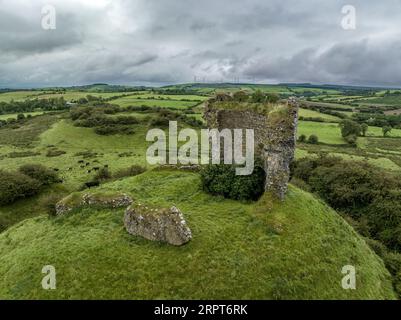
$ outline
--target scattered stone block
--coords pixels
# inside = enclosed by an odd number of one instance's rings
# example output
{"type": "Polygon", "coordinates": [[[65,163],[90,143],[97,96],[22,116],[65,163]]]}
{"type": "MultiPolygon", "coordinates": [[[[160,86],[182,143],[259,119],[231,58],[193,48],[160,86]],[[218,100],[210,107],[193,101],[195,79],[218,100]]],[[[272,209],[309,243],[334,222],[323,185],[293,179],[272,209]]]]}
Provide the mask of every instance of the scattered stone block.
{"type": "Polygon", "coordinates": [[[133,203],[133,201],[131,197],[125,194],[94,193],[72,193],[72,194],[63,199],[56,204],[56,214],[61,215],[65,214],[71,211],[76,208],[88,206],[109,208],[112,209],[127,207],[133,203]]]}
{"type": "Polygon", "coordinates": [[[156,208],[138,204],[127,208],[124,219],[124,224],[128,233],[132,235],[136,235],[152,241],[157,241],[164,242],[176,246],[182,246],[191,240],[192,234],[187,224],[181,211],[176,206],[169,209],[165,208],[156,208]]]}

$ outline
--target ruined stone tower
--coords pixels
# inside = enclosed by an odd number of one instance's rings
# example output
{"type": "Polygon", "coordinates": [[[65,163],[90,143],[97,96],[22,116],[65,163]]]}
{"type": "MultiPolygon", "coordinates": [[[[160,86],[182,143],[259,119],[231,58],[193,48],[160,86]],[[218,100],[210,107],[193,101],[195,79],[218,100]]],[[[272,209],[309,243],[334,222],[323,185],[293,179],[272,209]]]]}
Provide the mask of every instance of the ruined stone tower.
{"type": "Polygon", "coordinates": [[[296,132],[298,120],[298,102],[292,98],[287,101],[275,104],[261,103],[237,102],[229,95],[218,95],[206,103],[204,117],[209,128],[221,130],[226,129],[253,129],[255,137],[255,155],[263,160],[266,174],[265,191],[270,191],[280,199],[284,199],[287,190],[290,173],[290,164],[294,157],[296,140],[296,132]]]}

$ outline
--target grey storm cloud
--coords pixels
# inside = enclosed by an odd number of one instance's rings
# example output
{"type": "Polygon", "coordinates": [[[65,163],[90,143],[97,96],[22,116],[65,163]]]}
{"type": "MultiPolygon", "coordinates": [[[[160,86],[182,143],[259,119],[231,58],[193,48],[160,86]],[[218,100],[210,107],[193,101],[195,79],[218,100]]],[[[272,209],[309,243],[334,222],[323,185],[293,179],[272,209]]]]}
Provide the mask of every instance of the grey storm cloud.
{"type": "Polygon", "coordinates": [[[344,16],[340,9],[349,1],[327,0],[164,0],[45,0],[0,0],[0,87],[18,87],[85,84],[93,82],[156,85],[192,81],[194,77],[211,81],[231,81],[236,77],[242,81],[271,82],[308,82],[398,86],[401,82],[400,36],[401,18],[401,0],[389,0],[384,3],[371,0],[353,0],[352,5],[356,7],[357,26],[355,30],[344,30],[341,26],[341,21],[344,16]],[[41,8],[49,3],[56,8],[56,30],[43,30],[41,26],[41,8]]]}

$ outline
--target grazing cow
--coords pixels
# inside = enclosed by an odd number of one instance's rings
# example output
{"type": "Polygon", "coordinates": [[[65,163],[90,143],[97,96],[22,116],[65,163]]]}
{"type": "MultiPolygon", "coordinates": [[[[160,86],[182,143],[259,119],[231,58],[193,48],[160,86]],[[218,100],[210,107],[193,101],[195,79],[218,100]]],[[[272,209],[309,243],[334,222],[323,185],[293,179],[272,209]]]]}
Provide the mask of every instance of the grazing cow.
{"type": "Polygon", "coordinates": [[[95,171],[99,171],[101,169],[98,167],[94,167],[93,170],[95,171]]]}
{"type": "Polygon", "coordinates": [[[53,168],[54,171],[57,172],[60,170],[57,168],[53,168]]]}
{"type": "Polygon", "coordinates": [[[108,168],[110,166],[108,165],[104,165],[104,168],[108,168]]]}
{"type": "Polygon", "coordinates": [[[91,164],[88,162],[87,161],[86,166],[89,166],[91,164]]]}
{"type": "Polygon", "coordinates": [[[89,181],[91,182],[86,182],[85,185],[88,189],[89,188],[96,187],[100,185],[99,181],[89,181]]]}
{"type": "Polygon", "coordinates": [[[84,160],[79,160],[78,163],[80,164],[84,163],[84,160]]]}

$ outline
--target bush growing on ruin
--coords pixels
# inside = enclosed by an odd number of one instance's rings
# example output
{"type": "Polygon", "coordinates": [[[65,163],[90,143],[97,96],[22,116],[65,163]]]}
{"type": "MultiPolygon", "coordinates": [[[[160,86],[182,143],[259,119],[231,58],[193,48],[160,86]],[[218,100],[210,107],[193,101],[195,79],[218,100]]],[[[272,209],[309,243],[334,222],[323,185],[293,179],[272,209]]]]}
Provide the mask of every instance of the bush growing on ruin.
{"type": "Polygon", "coordinates": [[[56,211],[56,205],[63,197],[57,194],[52,193],[47,195],[46,195],[40,199],[40,205],[50,217],[52,217],[56,216],[57,212],[56,211]]]}
{"type": "Polygon", "coordinates": [[[249,96],[245,93],[247,92],[242,91],[238,91],[234,93],[233,97],[234,101],[241,102],[246,102],[249,98],[249,96]]]}
{"type": "Polygon", "coordinates": [[[251,102],[256,103],[266,103],[264,102],[271,103],[276,103],[279,101],[279,97],[277,94],[273,93],[264,93],[260,90],[256,90],[252,95],[251,98],[251,102]]]}
{"type": "Polygon", "coordinates": [[[257,200],[264,193],[265,175],[264,169],[260,165],[256,165],[253,174],[246,176],[237,176],[235,170],[236,166],[232,165],[226,165],[223,164],[219,165],[208,165],[201,169],[201,177],[203,189],[210,194],[223,196],[223,197],[236,200],[257,200]]]}
{"type": "Polygon", "coordinates": [[[278,94],[273,93],[269,93],[267,94],[266,95],[266,102],[271,103],[277,103],[279,100],[280,99],[278,94]]]}
{"type": "Polygon", "coordinates": [[[252,94],[251,99],[251,101],[254,103],[261,103],[265,102],[265,96],[261,90],[257,90],[252,94]]]}

